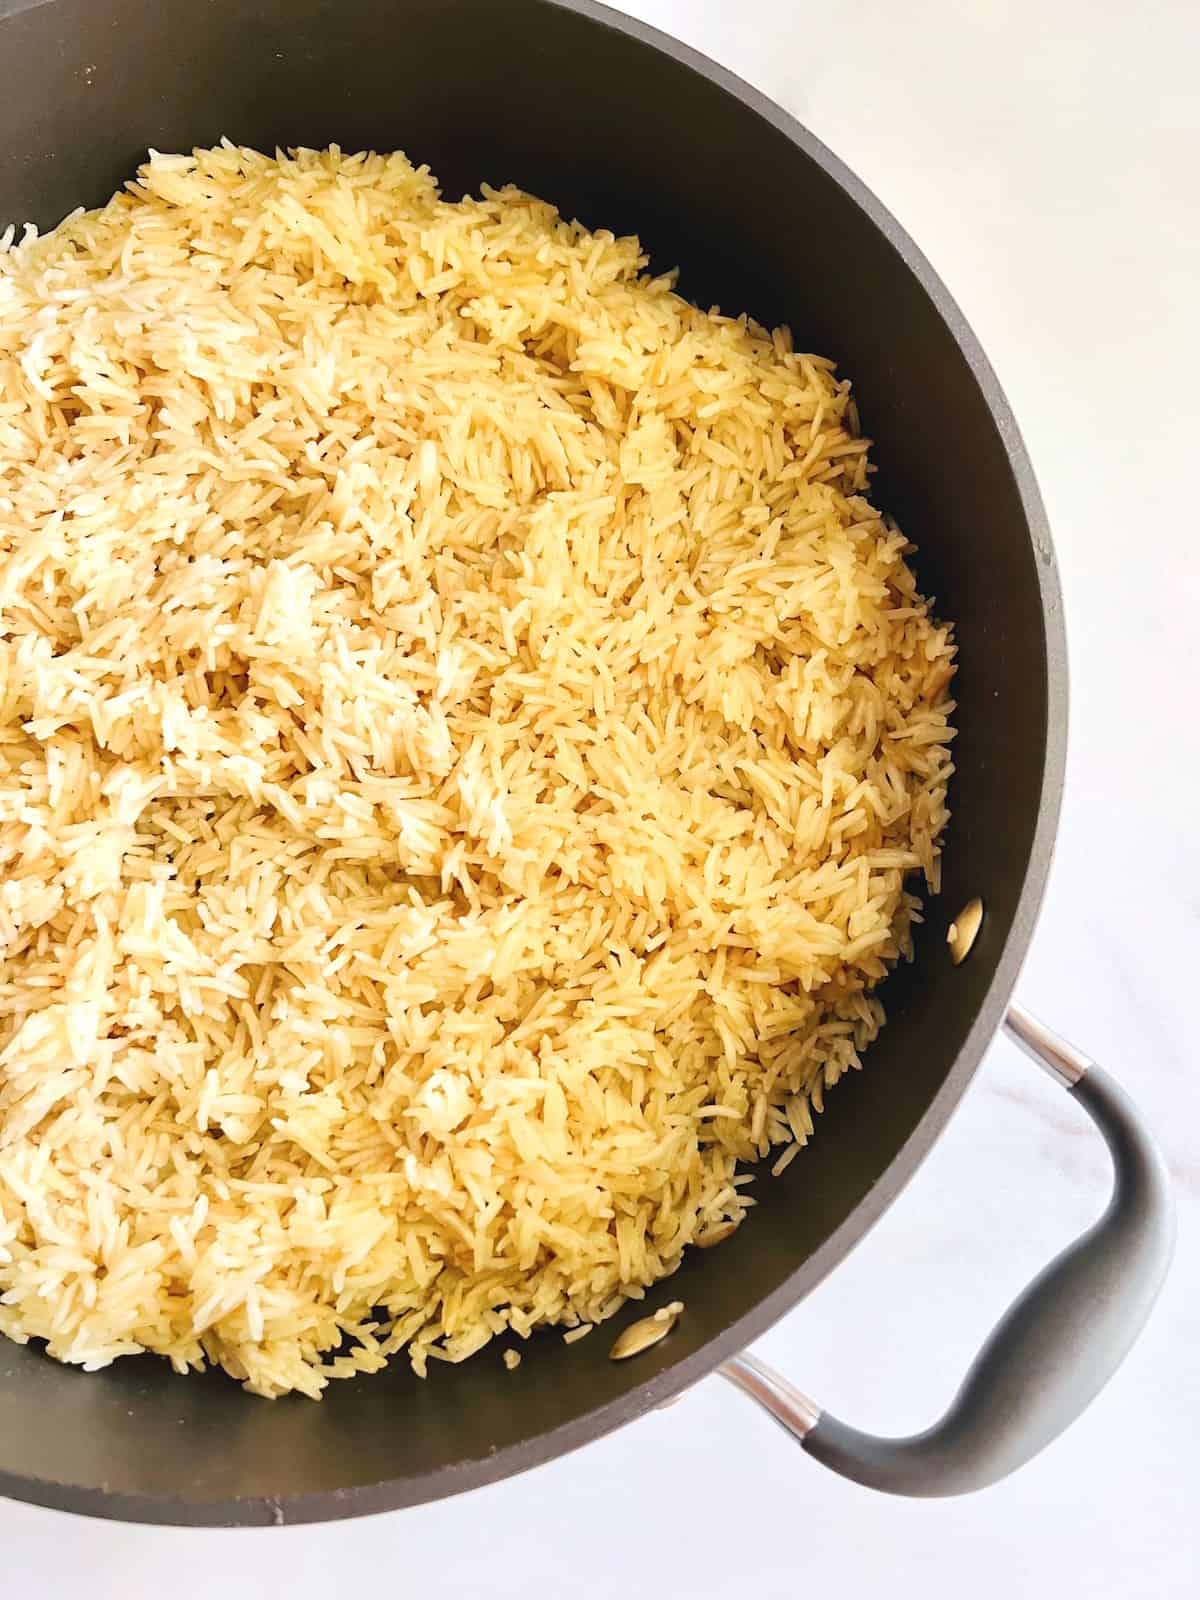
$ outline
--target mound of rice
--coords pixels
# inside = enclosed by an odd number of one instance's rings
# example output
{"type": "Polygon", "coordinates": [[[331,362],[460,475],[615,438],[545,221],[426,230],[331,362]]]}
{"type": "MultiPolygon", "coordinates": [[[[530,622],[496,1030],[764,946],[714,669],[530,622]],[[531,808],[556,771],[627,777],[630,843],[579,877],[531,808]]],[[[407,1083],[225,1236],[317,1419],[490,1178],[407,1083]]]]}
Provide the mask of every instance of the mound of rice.
{"type": "Polygon", "coordinates": [[[865,499],[868,465],[846,382],[779,332],[691,307],[648,268],[637,240],[586,230],[511,188],[450,204],[404,156],[264,155],[228,146],[154,158],[108,206],[0,248],[0,1289],[0,1329],[89,1369],[146,1350],[184,1370],[215,1362],[258,1394],[308,1393],[406,1350],[414,1366],[471,1356],[498,1333],[600,1321],[746,1215],[749,1161],[801,1147],[823,1098],[882,1023],[873,988],[907,945],[913,868],[934,882],[946,794],[953,641],[916,590],[905,540],[865,499]]]}

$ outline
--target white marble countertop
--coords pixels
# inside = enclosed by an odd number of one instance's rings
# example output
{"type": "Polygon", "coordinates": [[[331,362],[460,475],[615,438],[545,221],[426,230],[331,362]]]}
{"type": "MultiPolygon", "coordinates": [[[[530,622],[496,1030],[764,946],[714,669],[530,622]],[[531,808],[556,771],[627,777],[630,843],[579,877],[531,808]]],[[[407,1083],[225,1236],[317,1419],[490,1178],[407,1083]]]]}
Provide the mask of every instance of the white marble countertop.
{"type": "MultiPolygon", "coordinates": [[[[92,1523],[0,1501],[0,1551],[24,1598],[311,1600],[362,1593],[610,1600],[614,1597],[835,1594],[847,1600],[890,1594],[1001,1600],[1011,1595],[1170,1600],[1199,1592],[1200,1078],[1193,1011],[1200,943],[1199,555],[1193,489],[1200,364],[1200,213],[1194,169],[1200,129],[1200,13],[1193,0],[1052,0],[626,0],[625,8],[685,38],[776,97],[833,147],[901,219],[951,287],[995,364],[1028,441],[1054,528],[1066,596],[1073,690],[1068,790],[1048,900],[1019,991],[1031,1007],[1118,1073],[1157,1125],[1177,1176],[1182,1229],[1174,1273],[1146,1334],[1116,1380],[1071,1432],[1014,1479],[966,1501],[902,1502],[868,1494],[821,1471],[727,1386],[710,1379],[677,1404],[576,1455],[499,1486],[417,1511],[310,1529],[196,1532],[92,1523]]],[[[1099,1210],[1107,1177],[1100,1143],[1008,1043],[996,1042],[965,1105],[907,1192],[837,1273],[761,1343],[764,1354],[840,1415],[885,1432],[921,1426],[944,1404],[987,1327],[1032,1272],[1099,1210]]]]}

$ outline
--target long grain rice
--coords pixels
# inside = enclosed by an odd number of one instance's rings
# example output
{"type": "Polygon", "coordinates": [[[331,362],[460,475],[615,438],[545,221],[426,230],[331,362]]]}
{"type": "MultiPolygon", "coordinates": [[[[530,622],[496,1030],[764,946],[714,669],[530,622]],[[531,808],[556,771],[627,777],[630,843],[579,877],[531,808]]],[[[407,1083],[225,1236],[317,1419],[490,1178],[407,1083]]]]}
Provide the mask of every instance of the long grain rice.
{"type": "Polygon", "coordinates": [[[751,1162],[808,1138],[813,1111],[881,1026],[874,987],[908,946],[914,868],[935,885],[949,767],[951,636],[916,590],[905,539],[867,500],[868,462],[846,381],[779,331],[689,306],[630,239],[586,230],[512,188],[449,204],[406,158],[303,151],[271,158],[227,144],[189,156],[154,156],[106,207],[0,247],[0,1330],[89,1369],[146,1350],[184,1370],[215,1362],[258,1394],[308,1393],[406,1352],[414,1365],[465,1359],[502,1331],[597,1323],[675,1268],[688,1245],[745,1217],[751,1162]]]}

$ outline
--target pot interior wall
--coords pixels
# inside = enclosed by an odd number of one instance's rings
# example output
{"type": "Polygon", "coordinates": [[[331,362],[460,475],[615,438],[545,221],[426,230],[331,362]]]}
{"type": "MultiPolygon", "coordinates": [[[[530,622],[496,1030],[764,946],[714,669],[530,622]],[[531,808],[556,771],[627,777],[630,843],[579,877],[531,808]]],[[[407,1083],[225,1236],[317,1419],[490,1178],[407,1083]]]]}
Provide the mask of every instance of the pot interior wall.
{"type": "Polygon", "coordinates": [[[52,225],[77,204],[99,204],[133,171],[148,146],[171,151],[227,137],[246,144],[400,148],[432,167],[448,193],[513,180],[589,223],[640,233],[658,269],[680,264],[687,297],[793,325],[799,344],[835,357],[854,380],[866,429],[877,441],[877,496],[919,545],[919,577],[960,626],[959,735],[944,896],[931,910],[917,967],[895,976],[886,995],[892,1020],[861,1074],[837,1087],[812,1145],[780,1181],[762,1180],[758,1210],[734,1243],[691,1259],[668,1288],[688,1303],[680,1329],[651,1355],[619,1367],[607,1361],[607,1331],[569,1348],[550,1336],[510,1375],[493,1349],[461,1368],[439,1367],[424,1385],[403,1369],[333,1389],[324,1403],[253,1401],[222,1377],[179,1380],[150,1360],[126,1361],[96,1377],[54,1365],[32,1350],[0,1345],[0,1489],[83,1509],[102,1509],[94,1493],[110,1491],[115,1512],[178,1518],[334,1515],[425,1498],[534,1461],[623,1419],[703,1367],[705,1345],[738,1324],[750,1334],[763,1298],[798,1297],[816,1278],[812,1255],[888,1175],[949,1074],[996,971],[1028,867],[1042,789],[1047,717],[1047,651],[1035,553],[1004,441],[956,339],[896,247],[815,158],[753,109],[685,65],[601,21],[534,0],[392,0],[60,0],[5,16],[13,0],[0,0],[0,220],[52,225]],[[972,961],[955,971],[943,951],[945,923],[970,895],[983,894],[989,915],[972,961]]]}

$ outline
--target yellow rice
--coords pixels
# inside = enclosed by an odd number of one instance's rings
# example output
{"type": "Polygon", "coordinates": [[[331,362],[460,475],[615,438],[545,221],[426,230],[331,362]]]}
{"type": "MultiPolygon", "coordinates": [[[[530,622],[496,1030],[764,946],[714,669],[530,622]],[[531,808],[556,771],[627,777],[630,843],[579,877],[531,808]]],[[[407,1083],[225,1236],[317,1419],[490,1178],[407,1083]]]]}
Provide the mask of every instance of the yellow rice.
{"type": "Polygon", "coordinates": [[[752,1177],[741,1165],[803,1145],[823,1097],[881,1026],[873,988],[907,946],[914,868],[934,885],[947,782],[952,639],[917,591],[904,538],[873,506],[847,383],[779,331],[691,307],[632,239],[588,231],[512,188],[449,204],[403,155],[261,154],[227,145],[190,156],[155,156],[109,205],[0,249],[0,1330],[89,1369],[146,1350],[184,1370],[215,1362],[258,1394],[308,1393],[406,1350],[417,1371],[547,1323],[582,1331],[675,1269],[691,1241],[745,1216],[752,1177]]]}

